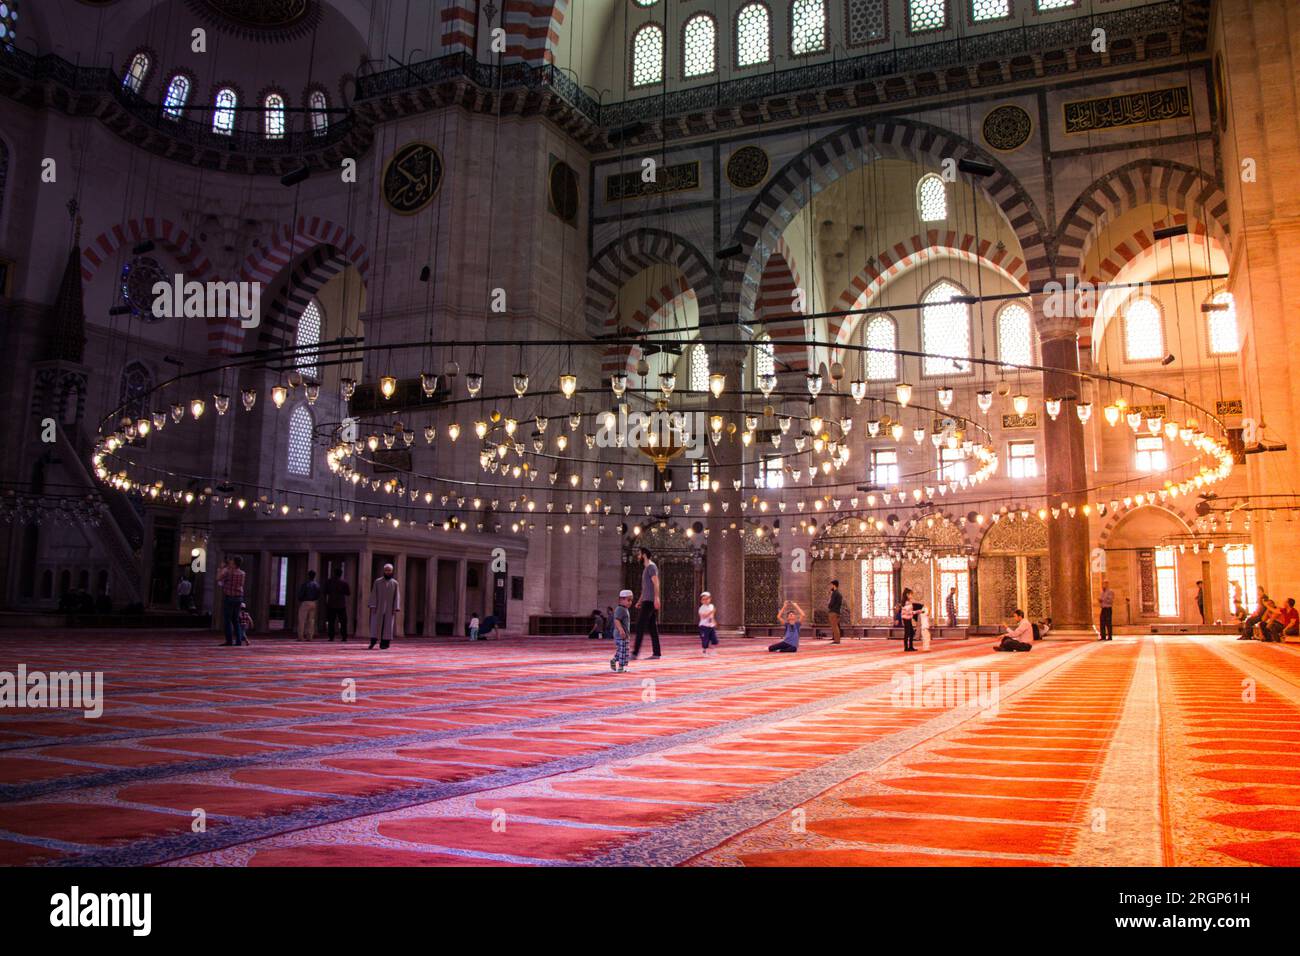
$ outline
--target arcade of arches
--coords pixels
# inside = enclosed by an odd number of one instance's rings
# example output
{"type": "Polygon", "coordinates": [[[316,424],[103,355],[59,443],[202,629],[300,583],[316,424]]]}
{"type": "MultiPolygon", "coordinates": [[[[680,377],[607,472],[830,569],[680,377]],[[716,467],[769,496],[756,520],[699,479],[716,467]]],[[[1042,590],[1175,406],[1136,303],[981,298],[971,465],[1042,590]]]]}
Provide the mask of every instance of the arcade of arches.
{"type": "MultiPolygon", "coordinates": [[[[1300,661],[1286,598],[1300,595],[1300,434],[1292,283],[1300,282],[1300,12],[1289,0],[765,0],[315,1],[266,5],[193,0],[22,0],[0,5],[0,344],[12,370],[0,384],[0,651],[34,662],[76,651],[138,688],[112,742],[63,752],[49,721],[0,734],[0,862],[158,862],[173,858],[155,820],[117,844],[64,832],[50,807],[72,791],[117,813],[175,813],[177,787],[290,788],[305,766],[334,801],[317,818],[270,798],[191,851],[214,863],[409,860],[664,862],[886,862],[886,851],[953,862],[1296,863],[1295,844],[1242,812],[1223,822],[1193,773],[1196,681],[1258,678],[1278,709],[1300,709],[1300,661]],[[449,822],[413,834],[411,804],[455,799],[443,820],[475,819],[492,807],[433,785],[480,776],[522,815],[554,821],[610,776],[535,783],[557,755],[527,735],[562,716],[541,686],[607,671],[604,630],[626,587],[634,633],[649,621],[642,548],[656,561],[663,656],[642,647],[630,673],[663,667],[714,750],[826,708],[878,708],[914,603],[925,608],[927,660],[1002,676],[1008,709],[1101,683],[1124,726],[1154,727],[1135,688],[1158,684],[1166,765],[1142,798],[1180,788],[1191,822],[1139,820],[1104,845],[1079,833],[1084,796],[1070,795],[1036,841],[942,835],[894,823],[922,810],[883,797],[910,746],[944,766],[960,714],[907,713],[823,742],[855,755],[829,783],[860,802],[851,813],[805,781],[789,793],[823,816],[857,820],[801,846],[765,831],[757,797],[685,843],[643,785],[608,791],[645,801],[608,824],[619,840],[577,829],[488,852],[449,822]],[[385,637],[366,665],[393,680],[392,707],[443,706],[398,684],[502,697],[467,729],[418,712],[360,738],[350,717],[312,735],[275,697],[210,729],[164,707],[165,686],[201,683],[148,669],[162,659],[219,684],[235,673],[212,645],[239,635],[238,604],[246,605],[260,680],[296,687],[298,665],[329,674],[385,637]],[[153,744],[214,762],[197,781],[141,757],[153,744]],[[1027,655],[992,652],[1020,612],[1044,638],[1027,655]],[[798,655],[767,654],[794,605],[804,619],[798,655]],[[703,591],[711,594],[721,646],[695,646],[703,591]],[[759,708],[737,722],[710,702],[732,693],[759,708]],[[293,639],[329,626],[353,640],[309,648],[293,639]],[[513,734],[536,762],[493,761],[513,734]],[[297,739],[309,757],[282,765],[272,750],[297,739]],[[1097,640],[1102,605],[1113,613],[1114,644],[1097,640]],[[101,655],[98,634],[123,642],[117,665],[101,655]],[[489,695],[483,666],[520,690],[489,695]],[[284,812],[282,832],[248,823],[284,812]]],[[[659,761],[637,780],[676,780],[683,806],[727,801],[731,784],[763,788],[770,780],[698,769],[674,778],[659,761]]],[[[1086,752],[1089,799],[1124,799],[1105,744],[1086,752]]],[[[990,733],[980,774],[941,794],[976,793],[1009,738],[990,733]]]]}

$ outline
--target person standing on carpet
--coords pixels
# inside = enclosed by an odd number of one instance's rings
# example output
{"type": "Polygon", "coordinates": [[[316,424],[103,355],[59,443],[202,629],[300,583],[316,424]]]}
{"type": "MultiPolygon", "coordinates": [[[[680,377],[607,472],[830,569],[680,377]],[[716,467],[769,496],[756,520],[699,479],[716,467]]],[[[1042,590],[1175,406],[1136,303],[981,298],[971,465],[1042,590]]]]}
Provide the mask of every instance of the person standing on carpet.
{"type": "Polygon", "coordinates": [[[631,624],[629,609],[633,600],[633,592],[629,589],[624,589],[619,593],[618,606],[612,610],[613,635],[615,651],[610,663],[611,670],[619,673],[626,672],[629,658],[629,643],[631,624]]]}
{"type": "Polygon", "coordinates": [[[945,608],[948,620],[948,627],[957,627],[958,611],[958,589],[954,586],[947,595],[945,608]]]}
{"type": "Polygon", "coordinates": [[[222,609],[225,638],[224,646],[236,646],[243,643],[240,633],[239,617],[241,607],[243,603],[246,574],[242,569],[242,558],[238,556],[227,557],[217,577],[217,584],[222,596],[222,609]]]}
{"type": "Polygon", "coordinates": [[[706,591],[701,594],[701,603],[698,609],[699,621],[699,635],[701,640],[702,650],[706,656],[709,652],[709,647],[718,645],[718,640],[716,632],[716,609],[712,601],[710,592],[706,591]]]}
{"type": "Polygon", "coordinates": [[[921,641],[921,651],[926,652],[930,651],[931,633],[930,615],[927,607],[923,604],[919,604],[919,610],[914,614],[918,623],[921,641]]]}
{"type": "Polygon", "coordinates": [[[297,599],[299,603],[298,614],[298,640],[309,642],[313,640],[317,622],[319,602],[321,591],[320,585],[316,580],[317,573],[313,570],[308,570],[307,579],[300,587],[297,594],[297,599]]]}
{"type": "Polygon", "coordinates": [[[915,606],[911,598],[911,588],[906,588],[903,592],[900,612],[900,616],[904,632],[904,652],[915,651],[914,641],[915,637],[915,606]]]}
{"type": "Polygon", "coordinates": [[[327,631],[330,643],[335,640],[335,623],[337,622],[342,641],[347,643],[347,600],[350,595],[350,587],[343,578],[343,569],[340,565],[334,569],[333,575],[326,583],[324,589],[327,631]]]}
{"type": "Polygon", "coordinates": [[[382,576],[374,581],[371,591],[369,606],[371,613],[371,639],[369,648],[373,650],[378,642],[381,649],[388,649],[395,635],[396,617],[401,608],[401,591],[399,583],[394,579],[394,568],[392,564],[384,564],[382,576]]]}
{"type": "Polygon", "coordinates": [[[239,643],[245,646],[250,644],[247,636],[254,628],[254,622],[247,610],[247,605],[241,602],[239,616],[238,631],[239,643]]]}
{"type": "Polygon", "coordinates": [[[784,653],[797,652],[799,641],[801,625],[804,619],[804,613],[796,602],[788,600],[783,604],[778,617],[778,623],[783,624],[785,629],[782,640],[769,646],[769,652],[779,652],[784,653]]]}
{"type": "Polygon", "coordinates": [[[839,580],[832,580],[830,584],[830,594],[828,602],[828,617],[833,644],[840,644],[842,639],[840,621],[843,604],[843,595],[839,588],[839,580]]]}
{"type": "Polygon", "coordinates": [[[1101,641],[1113,640],[1113,606],[1116,593],[1111,589],[1107,580],[1103,578],[1101,591],[1098,598],[1100,610],[1099,627],[1101,641]]]}
{"type": "Polygon", "coordinates": [[[660,579],[657,566],[653,560],[651,550],[641,546],[639,555],[643,565],[643,573],[636,629],[636,638],[632,653],[632,659],[638,658],[644,634],[648,628],[651,638],[653,653],[650,659],[659,659],[661,655],[660,639],[657,624],[657,615],[661,605],[660,579]]]}
{"type": "Polygon", "coordinates": [[[1205,600],[1204,589],[1202,580],[1196,580],[1195,585],[1194,600],[1200,617],[1202,626],[1206,625],[1205,608],[1205,600]]]}
{"type": "Polygon", "coordinates": [[[478,614],[473,614],[469,623],[469,636],[471,641],[476,641],[479,639],[480,621],[478,614]]]}

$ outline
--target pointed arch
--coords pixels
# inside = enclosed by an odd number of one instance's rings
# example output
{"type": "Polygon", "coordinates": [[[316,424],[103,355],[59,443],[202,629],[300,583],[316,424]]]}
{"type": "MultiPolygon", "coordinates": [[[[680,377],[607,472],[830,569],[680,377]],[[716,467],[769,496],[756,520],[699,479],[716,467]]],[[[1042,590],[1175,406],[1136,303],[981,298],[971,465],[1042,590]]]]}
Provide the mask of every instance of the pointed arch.
{"type": "Polygon", "coordinates": [[[710,324],[716,321],[718,310],[715,272],[709,261],[697,247],[679,235],[655,228],[639,228],[608,244],[593,257],[586,279],[586,313],[588,330],[594,334],[604,331],[611,331],[618,321],[615,311],[620,290],[626,282],[651,265],[664,264],[675,266],[683,275],[687,284],[697,297],[701,324],[710,324]]]}
{"type": "Polygon", "coordinates": [[[98,270],[106,263],[115,259],[123,246],[132,246],[150,239],[166,249],[189,278],[204,282],[212,275],[213,267],[204,249],[184,228],[171,220],[145,217],[125,221],[102,233],[82,250],[81,267],[83,282],[90,282],[98,270]]]}

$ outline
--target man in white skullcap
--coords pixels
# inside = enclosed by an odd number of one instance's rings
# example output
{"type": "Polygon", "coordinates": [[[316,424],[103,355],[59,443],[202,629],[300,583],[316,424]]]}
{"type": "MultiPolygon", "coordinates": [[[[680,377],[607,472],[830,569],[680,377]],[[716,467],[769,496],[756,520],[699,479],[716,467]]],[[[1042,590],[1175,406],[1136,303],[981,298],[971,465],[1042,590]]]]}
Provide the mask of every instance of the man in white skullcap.
{"type": "Polygon", "coordinates": [[[371,639],[369,647],[373,649],[378,642],[381,649],[387,649],[395,635],[396,615],[401,609],[401,591],[399,583],[394,579],[394,568],[392,564],[384,564],[382,576],[374,581],[371,591],[369,605],[371,613],[371,639]]]}

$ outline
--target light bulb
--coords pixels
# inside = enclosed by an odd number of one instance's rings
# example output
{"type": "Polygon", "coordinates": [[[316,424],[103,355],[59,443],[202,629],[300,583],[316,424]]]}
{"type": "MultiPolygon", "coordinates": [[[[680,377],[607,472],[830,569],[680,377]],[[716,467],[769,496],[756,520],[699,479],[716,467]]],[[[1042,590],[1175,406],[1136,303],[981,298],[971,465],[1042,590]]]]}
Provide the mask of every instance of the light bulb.
{"type": "Polygon", "coordinates": [[[905,429],[901,423],[894,423],[891,428],[891,432],[892,436],[895,441],[901,441],[905,429]]]}
{"type": "Polygon", "coordinates": [[[709,377],[709,388],[712,394],[716,398],[720,398],[724,391],[726,379],[725,374],[718,372],[712,372],[709,377]]]}
{"type": "Polygon", "coordinates": [[[560,376],[559,382],[560,390],[566,399],[571,399],[576,391],[577,385],[577,377],[571,373],[565,373],[560,376]]]}
{"type": "Polygon", "coordinates": [[[380,389],[381,393],[385,399],[391,399],[396,390],[397,382],[396,378],[392,376],[383,376],[380,380],[380,389]]]}
{"type": "Polygon", "coordinates": [[[1117,424],[1120,414],[1120,408],[1115,404],[1109,404],[1104,407],[1103,412],[1105,418],[1108,424],[1113,427],[1117,424]]]}
{"type": "Polygon", "coordinates": [[[1012,403],[1015,413],[1019,416],[1023,416],[1027,413],[1029,405],[1029,399],[1027,395],[1020,393],[1013,397],[1012,403]]]}
{"type": "Polygon", "coordinates": [[[199,419],[203,414],[205,410],[205,402],[200,399],[193,399],[190,404],[190,412],[194,419],[199,419]]]}
{"type": "Polygon", "coordinates": [[[481,440],[485,438],[488,430],[488,426],[486,421],[479,420],[475,422],[474,427],[476,436],[481,440]]]}
{"type": "Polygon", "coordinates": [[[287,400],[288,393],[287,389],[284,385],[278,384],[272,387],[271,392],[272,401],[277,408],[282,408],[287,400]]]}
{"type": "Polygon", "coordinates": [[[910,400],[912,393],[912,385],[907,383],[898,383],[896,386],[896,398],[899,405],[906,407],[910,400]]]}
{"type": "Polygon", "coordinates": [[[135,426],[138,433],[141,438],[146,438],[150,432],[152,427],[150,420],[142,417],[137,421],[135,426]]]}
{"type": "Polygon", "coordinates": [[[713,414],[709,420],[711,430],[716,433],[721,433],[724,423],[724,419],[722,415],[718,414],[713,414]]]}
{"type": "Polygon", "coordinates": [[[377,451],[379,443],[378,436],[371,434],[367,441],[367,446],[371,452],[377,451]]]}
{"type": "Polygon", "coordinates": [[[508,436],[512,436],[516,433],[518,422],[514,419],[508,417],[505,421],[504,426],[505,431],[508,436]]]}
{"type": "Polygon", "coordinates": [[[454,422],[449,424],[447,429],[449,438],[453,443],[457,440],[461,432],[461,426],[457,423],[454,422]]]}

